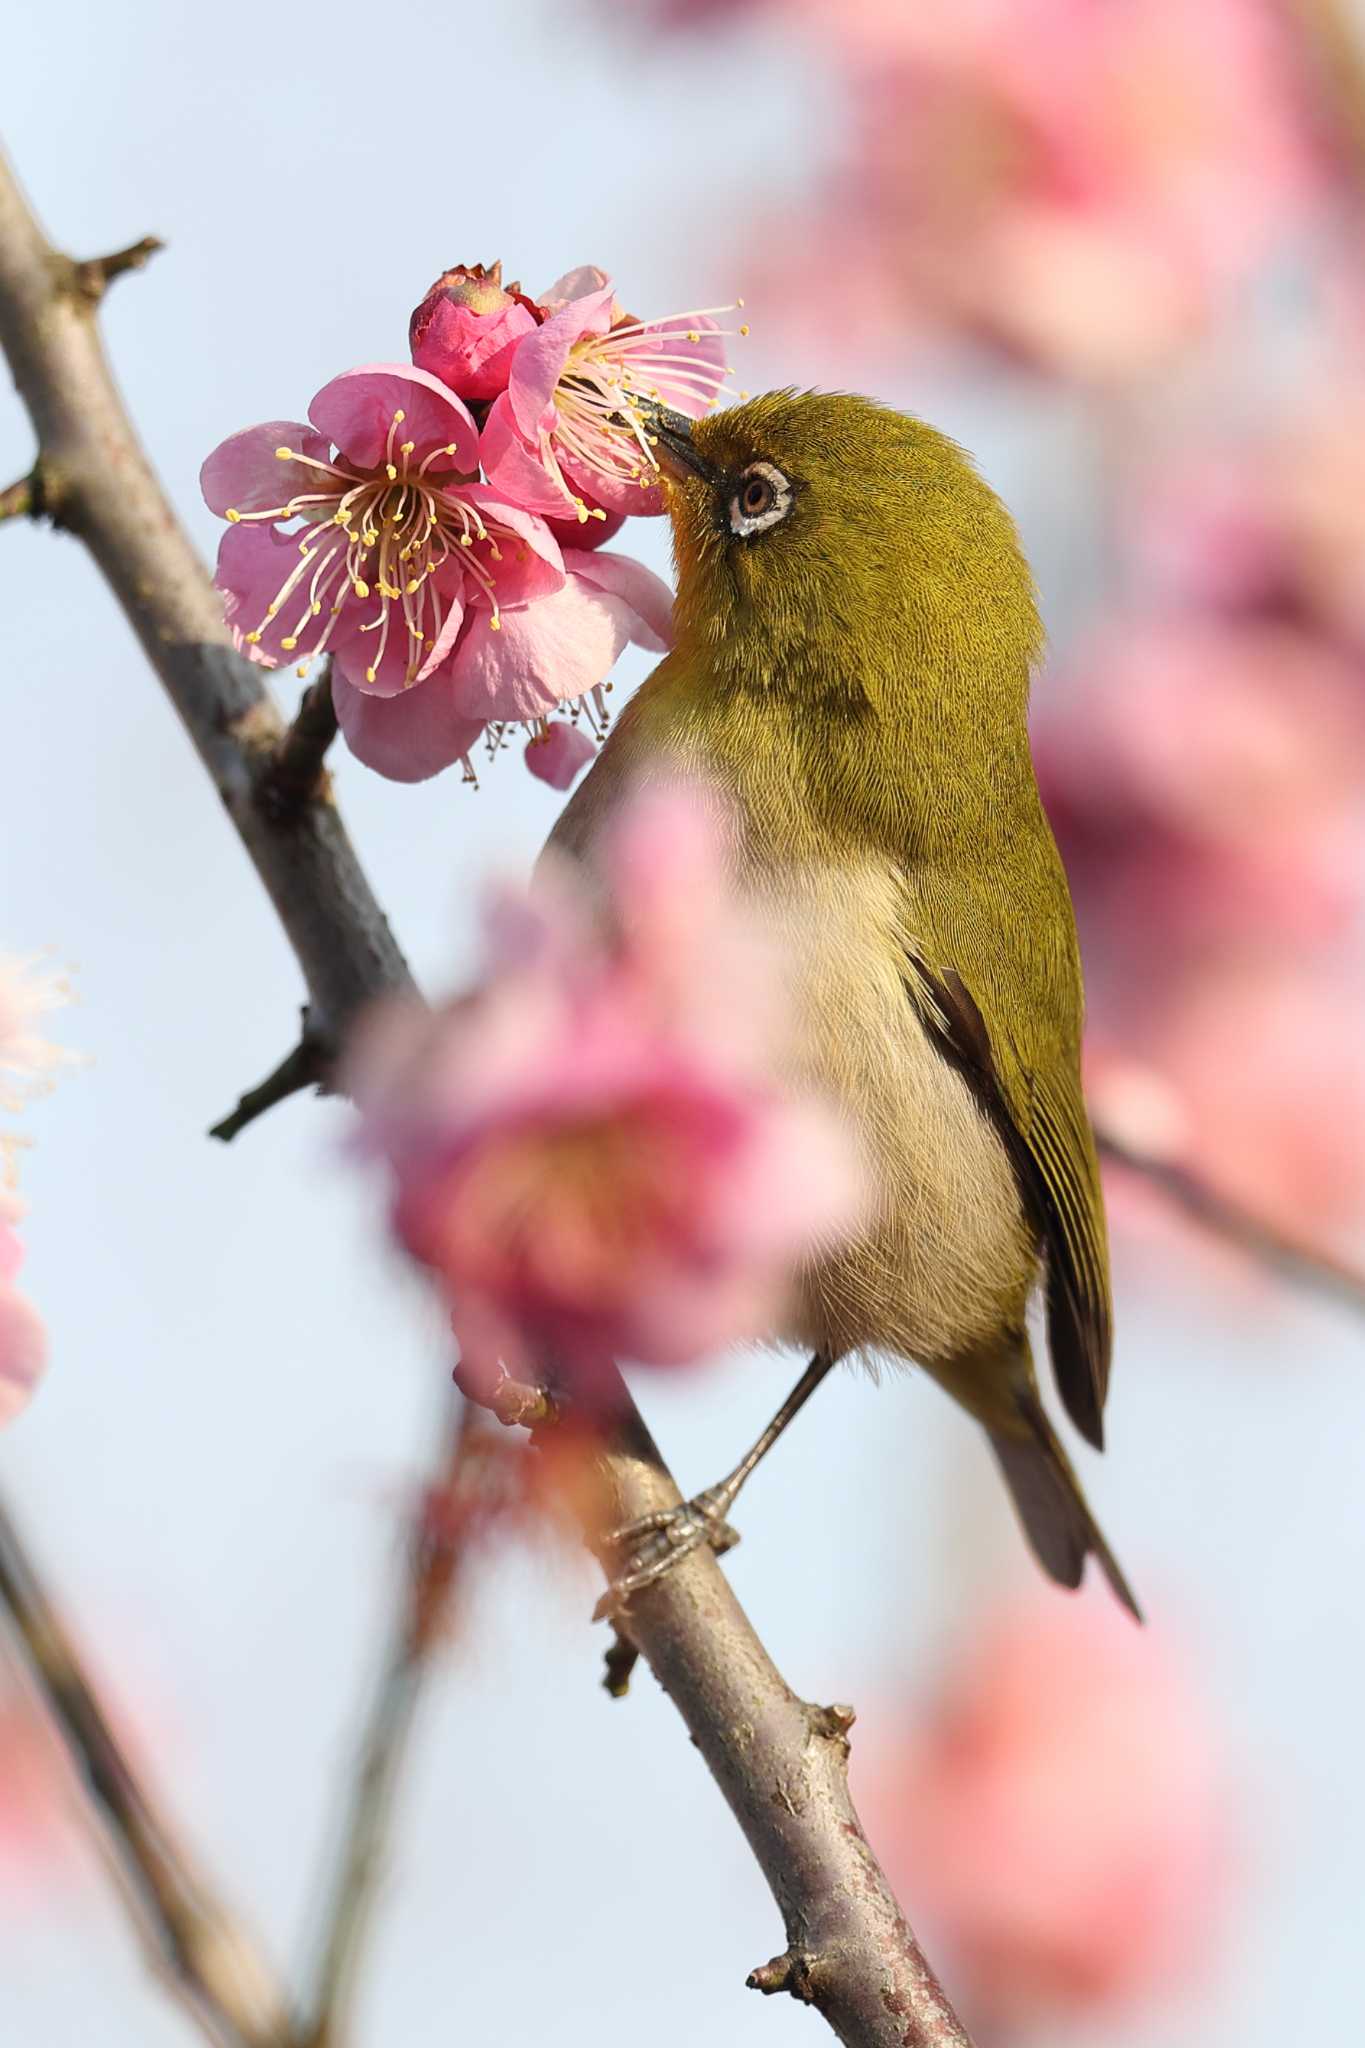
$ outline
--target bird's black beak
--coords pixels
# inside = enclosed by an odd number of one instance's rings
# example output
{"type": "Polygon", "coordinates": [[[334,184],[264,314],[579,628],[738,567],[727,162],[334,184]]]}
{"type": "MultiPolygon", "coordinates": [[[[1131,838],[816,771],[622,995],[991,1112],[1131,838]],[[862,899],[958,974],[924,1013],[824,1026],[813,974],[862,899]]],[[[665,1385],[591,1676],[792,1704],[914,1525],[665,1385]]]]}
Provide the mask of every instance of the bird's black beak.
{"type": "Polygon", "coordinates": [[[718,482],[719,472],[696,448],[691,437],[693,423],[687,416],[657,405],[644,406],[644,427],[653,453],[661,469],[680,482],[696,477],[711,486],[718,482]]]}

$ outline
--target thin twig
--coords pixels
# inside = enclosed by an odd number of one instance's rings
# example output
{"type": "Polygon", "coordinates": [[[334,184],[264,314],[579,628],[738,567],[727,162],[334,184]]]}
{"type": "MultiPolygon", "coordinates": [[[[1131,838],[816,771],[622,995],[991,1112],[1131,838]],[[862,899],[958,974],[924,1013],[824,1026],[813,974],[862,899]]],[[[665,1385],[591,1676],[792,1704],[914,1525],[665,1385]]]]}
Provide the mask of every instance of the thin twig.
{"type": "Polygon", "coordinates": [[[210,1128],[208,1135],[229,1144],[240,1132],[273,1107],[296,1094],[310,1088],[325,1089],[335,1053],[324,1041],[309,1032],[305,1008],[305,1031],[299,1043],[261,1083],[243,1093],[233,1111],[210,1128]]]}
{"type": "Polygon", "coordinates": [[[475,1411],[460,1401],[449,1423],[437,1470],[417,1507],[408,1536],[402,1604],[389,1653],[359,1749],[351,1800],[325,1921],[325,1940],[315,1987],[295,2037],[296,2048],[329,2048],[342,2037],[365,1942],[379,1895],[397,1785],[409,1746],[417,1704],[435,1652],[447,1628],[473,1506],[469,1497],[481,1482],[475,1411]]]}
{"type": "MultiPolygon", "coordinates": [[[[316,794],[299,817],[281,823],[260,793],[280,743],[281,721],[256,669],[228,647],[217,596],[139,448],[110,378],[87,297],[63,283],[63,264],[0,164],[0,337],[37,431],[42,461],[61,482],[60,517],[89,545],[185,723],[266,886],[302,968],[319,1032],[336,1038],[361,1003],[412,983],[328,796],[316,794]]],[[[703,1546],[635,1602],[628,1632],[672,1697],[738,1819],[774,1892],[815,2002],[841,2040],[857,2048],[963,2048],[967,2042],[878,1868],[848,1796],[844,1738],[830,1735],[828,1715],[797,1700],[768,1658],[712,1554],[703,1546]]],[[[604,1530],[677,1504],[681,1495],[621,1383],[618,1431],[600,1461],[610,1520],[587,1531],[610,1573],[618,1567],[604,1530]]]]}
{"type": "Polygon", "coordinates": [[[36,515],[36,497],[32,472],[0,491],[0,522],[14,518],[30,518],[36,515]]]}
{"type": "Polygon", "coordinates": [[[263,789],[267,801],[274,805],[277,819],[283,820],[293,816],[314,796],[325,791],[323,762],[339,731],[332,695],[330,661],[304,692],[297,713],[281,741],[264,780],[263,789]]]}
{"type": "Polygon", "coordinates": [[[1199,1225],[1303,1289],[1323,1295],[1365,1314],[1365,1272],[1256,1214],[1183,1165],[1141,1151],[1101,1128],[1096,1129],[1097,1142],[1101,1157],[1149,1182],[1199,1225]]]}
{"type": "Polygon", "coordinates": [[[144,267],[152,257],[164,249],[165,244],[156,236],[144,236],[134,243],[101,258],[89,259],[73,264],[74,286],[94,305],[98,305],[113,282],[121,276],[144,267]]]}
{"type": "Polygon", "coordinates": [[[281,1992],[240,1927],[196,1872],[128,1762],[110,1727],[71,1637],[47,1593],[8,1512],[0,1504],[0,1598],[40,1690],[97,1812],[153,1963],[210,2041],[222,2048],[274,2048],[285,2039],[285,2003],[281,1992]]]}

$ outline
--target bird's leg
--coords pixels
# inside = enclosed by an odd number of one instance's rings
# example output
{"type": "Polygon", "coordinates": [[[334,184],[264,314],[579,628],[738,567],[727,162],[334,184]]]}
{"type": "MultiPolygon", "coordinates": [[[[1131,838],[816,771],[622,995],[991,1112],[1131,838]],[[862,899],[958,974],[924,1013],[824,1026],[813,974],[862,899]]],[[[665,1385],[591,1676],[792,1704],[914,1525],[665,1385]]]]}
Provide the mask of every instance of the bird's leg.
{"type": "Polygon", "coordinates": [[[833,1360],[816,1353],[777,1412],[742,1459],[725,1478],[672,1509],[657,1511],[611,1532],[609,1543],[628,1552],[625,1569],[613,1580],[597,1604],[593,1619],[601,1619],[621,1611],[633,1595],[660,1580],[675,1563],[705,1542],[721,1555],[740,1540],[726,1518],[744,1484],[833,1367],[833,1360]]]}

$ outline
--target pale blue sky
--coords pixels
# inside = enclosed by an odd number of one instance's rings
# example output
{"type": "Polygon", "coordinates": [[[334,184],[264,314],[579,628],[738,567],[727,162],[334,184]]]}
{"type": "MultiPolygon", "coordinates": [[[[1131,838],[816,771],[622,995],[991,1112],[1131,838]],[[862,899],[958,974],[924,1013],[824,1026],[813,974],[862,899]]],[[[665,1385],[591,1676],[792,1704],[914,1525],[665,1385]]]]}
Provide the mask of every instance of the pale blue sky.
{"type": "MultiPolygon", "coordinates": [[[[382,1245],[372,1192],[339,1159],[343,1109],[295,1102],[224,1152],[202,1133],[285,1049],[301,992],[272,915],[127,630],[75,543],[15,526],[0,535],[6,749],[0,793],[0,947],[50,946],[77,967],[82,1001],[63,1031],[92,1061],[32,1116],[28,1285],[53,1326],[54,1370],[31,1414],[0,1443],[0,1473],[110,1670],[126,1655],[149,1676],[175,1810],[281,1954],[294,1955],[390,1585],[392,1501],[439,1387],[440,1318],[382,1245]]],[[[581,260],[603,263],[643,314],[742,289],[719,228],[741,197],[806,176],[829,86],[756,30],[705,50],[651,45],[630,9],[548,0],[479,10],[439,4],[101,8],[9,9],[0,113],[6,142],[53,235],[81,255],[157,231],[170,249],[108,302],[108,344],[152,454],[205,550],[217,537],[195,487],[202,454],[235,425],[296,412],[337,368],[403,353],[408,307],[445,262],[501,257],[534,287],[581,260]]],[[[1227,1727],[1230,1765],[1253,1789],[1238,1937],[1203,2010],[1092,2038],[1106,2048],[1260,2048],[1339,2037],[1358,2005],[1362,1611],[1365,1533],[1358,1454],[1365,1409],[1357,1331],[1259,1292],[1228,1314],[1132,1258],[1122,1260],[1110,1458],[1087,1468],[1099,1510],[1154,1619],[1194,1645],[1227,1727]]],[[[591,1577],[510,1560],[493,1573],[428,1707],[358,2039],[412,2048],[650,2039],[653,2048],[812,2039],[810,2017],[742,1990],[744,1972],[782,1945],[775,1909],[671,1710],[646,1677],[623,1707],[598,1693],[591,1577]]],[[[928,1385],[846,1380],[827,1391],[744,1501],[745,1544],[726,1566],[795,1686],[892,1713],[985,1588],[1023,1582],[1028,1567],[980,1445],[928,1385]]],[[[340,762],[341,795],[367,865],[423,980],[441,987],[468,956],[472,888],[491,865],[526,866],[558,801],[505,757],[474,796],[450,776],[413,792],[340,762]]],[[[188,2034],[148,1979],[94,1869],[83,1888],[0,1919],[0,2038],[34,2048],[169,2048],[188,2034]]],[[[1055,625],[1076,595],[1076,521],[1054,483],[1065,416],[906,386],[883,394],[923,406],[966,440],[1023,514],[1055,625]]],[[[741,1359],[676,1385],[642,1384],[645,1407],[684,1482],[715,1478],[780,1393],[786,1366],[741,1359]]],[[[31,445],[17,402],[0,393],[0,482],[24,470],[31,445]]],[[[755,338],[760,373],[799,384],[807,372],[755,338]]],[[[635,550],[665,566],[657,528],[635,550]]]]}

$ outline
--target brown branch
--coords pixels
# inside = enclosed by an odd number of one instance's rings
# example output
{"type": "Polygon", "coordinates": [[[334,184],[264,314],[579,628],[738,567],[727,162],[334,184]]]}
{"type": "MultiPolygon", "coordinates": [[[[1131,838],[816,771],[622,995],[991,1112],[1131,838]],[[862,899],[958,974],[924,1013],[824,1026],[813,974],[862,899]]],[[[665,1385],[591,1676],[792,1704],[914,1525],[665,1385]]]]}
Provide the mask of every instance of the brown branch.
{"type": "Polygon", "coordinates": [[[263,786],[266,798],[274,807],[277,820],[292,817],[313,797],[327,793],[323,765],[325,755],[336,738],[339,728],[332,698],[330,660],[318,677],[304,692],[297,713],[279,745],[263,786]]]}
{"type": "Polygon", "coordinates": [[[143,268],[152,257],[163,250],[164,244],[158,237],[146,236],[134,243],[105,257],[87,260],[73,264],[71,272],[74,287],[95,306],[101,302],[111,283],[126,273],[143,268]]]}
{"type": "Polygon", "coordinates": [[[35,486],[35,474],[31,473],[0,491],[0,522],[13,518],[33,518],[37,516],[39,494],[35,486]]]}
{"type": "Polygon", "coordinates": [[[461,1401],[447,1427],[447,1438],[437,1468],[416,1509],[408,1535],[402,1610],[361,1744],[326,1921],[326,1934],[316,1985],[295,2037],[295,2048],[328,2048],[344,2037],[346,2017],[384,1871],[384,1857],[398,1782],[410,1743],[417,1705],[436,1650],[447,1630],[485,1468],[480,1457],[477,1412],[461,1401]]]}
{"type": "MultiPolygon", "coordinates": [[[[317,1031],[335,1039],[360,1003],[409,984],[409,974],[358,864],[329,795],[318,791],[293,817],[282,820],[261,793],[280,744],[281,720],[256,668],[232,652],[210,582],[142,455],[108,372],[87,295],[72,286],[69,262],[51,249],[13,182],[0,165],[0,338],[36,428],[47,487],[58,492],[60,517],[91,548],[185,724],[267,888],[302,969],[317,1031]]],[[[821,1712],[796,1699],[772,1665],[709,1550],[686,1556],[666,1581],[641,1596],[629,1616],[629,1633],[672,1697],[748,1838],[782,1911],[800,1979],[841,2039],[860,2048],[959,2048],[967,2041],[904,1921],[859,1825],[847,1791],[844,1741],[821,1712]]],[[[601,1462],[612,1522],[627,1522],[678,1503],[678,1491],[622,1384],[620,1432],[601,1462]]],[[[594,1546],[612,1571],[602,1527],[593,1529],[594,1546]]]]}
{"type": "Polygon", "coordinates": [[[1144,1152],[1097,1125],[1097,1144],[1102,1158],[1145,1179],[1200,1226],[1303,1289],[1325,1296],[1365,1314],[1365,1272],[1245,1208],[1186,1166],[1144,1152]]]}
{"type": "Polygon", "coordinates": [[[133,1771],[112,1732],[67,1629],[51,1601],[8,1513],[0,1504],[0,1597],[39,1688],[97,1813],[152,1961],[208,2038],[221,2048],[272,2048],[284,2039],[285,2005],[280,1990],[232,1917],[199,1877],[133,1771]]]}
{"type": "MultiPolygon", "coordinates": [[[[105,361],[89,287],[78,266],[49,246],[6,165],[0,160],[0,341],[34,424],[47,511],[88,545],[178,712],[274,904],[302,970],[316,1032],[337,1039],[358,1008],[380,991],[411,987],[409,973],[363,874],[329,793],[319,789],[284,820],[276,816],[267,789],[285,725],[258,668],[232,649],[220,599],[140,448],[105,361]]],[[[117,257],[102,262],[105,277],[131,265],[117,257]]]]}

